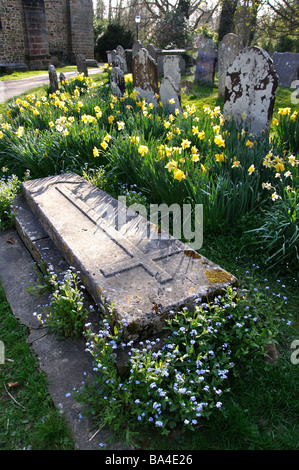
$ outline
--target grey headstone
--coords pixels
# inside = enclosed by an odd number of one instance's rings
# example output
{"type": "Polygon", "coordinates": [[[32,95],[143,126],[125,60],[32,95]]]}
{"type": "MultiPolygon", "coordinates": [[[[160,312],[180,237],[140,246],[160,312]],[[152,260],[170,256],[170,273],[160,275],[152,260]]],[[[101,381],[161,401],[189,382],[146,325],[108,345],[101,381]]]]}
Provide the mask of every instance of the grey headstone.
{"type": "Polygon", "coordinates": [[[299,80],[299,53],[295,53],[287,52],[280,53],[275,51],[272,57],[274,67],[279,78],[279,85],[290,87],[294,80],[299,80]]]}
{"type": "Polygon", "coordinates": [[[163,108],[169,113],[174,114],[176,109],[182,110],[180,93],[179,89],[174,82],[171,77],[167,76],[162,79],[160,86],[160,98],[163,104],[163,108]]]}
{"type": "Polygon", "coordinates": [[[127,72],[128,74],[128,69],[126,59],[126,53],[122,46],[120,45],[118,45],[116,49],[116,52],[118,56],[120,59],[120,63],[121,63],[120,67],[126,75],[127,72]]]}
{"type": "Polygon", "coordinates": [[[157,99],[155,95],[159,93],[157,64],[146,49],[142,48],[133,58],[133,62],[132,66],[133,72],[133,84],[134,88],[139,94],[141,98],[153,103],[153,104],[157,105],[157,99]]]}
{"type": "Polygon", "coordinates": [[[141,41],[139,40],[137,41],[135,41],[132,48],[132,60],[138,52],[143,48],[143,45],[141,41]]]}
{"type": "Polygon", "coordinates": [[[80,75],[81,74],[83,73],[86,76],[88,76],[88,69],[86,59],[84,55],[82,54],[78,54],[76,57],[77,67],[77,69],[80,75]]]}
{"type": "Polygon", "coordinates": [[[193,308],[196,302],[210,300],[228,285],[236,284],[236,278],[170,235],[159,233],[156,226],[143,217],[77,175],[70,173],[41,179],[25,181],[22,185],[22,192],[29,206],[67,262],[80,272],[81,279],[89,293],[101,306],[104,313],[109,311],[107,305],[113,304],[112,314],[115,322],[122,327],[124,339],[131,340],[148,337],[161,332],[166,318],[184,307],[193,308]]]}
{"type": "Polygon", "coordinates": [[[151,44],[147,46],[147,49],[152,58],[156,61],[157,61],[157,50],[154,45],[151,44]]]}
{"type": "Polygon", "coordinates": [[[178,88],[180,88],[181,80],[180,60],[180,56],[176,55],[165,55],[164,58],[163,62],[163,66],[164,76],[167,77],[171,77],[173,81],[178,88]]]}
{"type": "Polygon", "coordinates": [[[56,70],[54,66],[55,65],[49,65],[48,71],[49,75],[50,88],[51,92],[52,93],[56,93],[56,92],[58,89],[58,78],[56,70]]]}
{"type": "Polygon", "coordinates": [[[227,68],[229,67],[238,53],[243,47],[237,35],[232,33],[227,33],[219,44],[218,49],[218,96],[224,96],[225,88],[225,81],[227,68]]]}
{"type": "Polygon", "coordinates": [[[62,72],[60,72],[59,79],[61,84],[63,84],[65,82],[66,78],[64,73],[62,72]]]}
{"type": "Polygon", "coordinates": [[[110,78],[111,92],[115,96],[119,97],[123,96],[123,95],[125,91],[125,86],[124,73],[122,69],[118,67],[112,67],[110,78]]]}
{"type": "Polygon", "coordinates": [[[204,85],[213,86],[216,68],[217,58],[217,50],[216,46],[212,40],[204,37],[201,37],[196,39],[196,46],[198,50],[196,61],[195,80],[197,82],[204,85]]]}
{"type": "Polygon", "coordinates": [[[223,114],[225,119],[232,118],[238,122],[242,122],[244,128],[255,134],[259,134],[263,131],[268,132],[271,123],[276,94],[276,90],[278,85],[278,78],[273,66],[273,63],[269,55],[259,47],[254,46],[242,49],[235,58],[233,62],[227,70],[223,114]]]}

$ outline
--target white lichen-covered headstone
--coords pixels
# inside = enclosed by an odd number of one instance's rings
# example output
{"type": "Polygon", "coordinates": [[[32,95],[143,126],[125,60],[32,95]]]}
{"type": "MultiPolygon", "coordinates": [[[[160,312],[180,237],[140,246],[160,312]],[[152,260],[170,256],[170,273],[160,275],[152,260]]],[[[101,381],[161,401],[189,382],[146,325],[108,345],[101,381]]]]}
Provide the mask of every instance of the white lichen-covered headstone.
{"type": "Polygon", "coordinates": [[[223,38],[218,47],[218,96],[224,96],[225,86],[225,81],[227,68],[229,67],[238,53],[243,47],[240,40],[236,34],[232,33],[227,33],[223,38]]]}
{"type": "Polygon", "coordinates": [[[259,134],[263,131],[268,132],[271,123],[277,87],[278,85],[278,78],[273,66],[273,63],[269,55],[261,48],[254,46],[244,48],[238,53],[233,62],[228,68],[226,78],[223,114],[225,119],[231,118],[238,122],[242,123],[244,128],[255,134],[259,134]]]}
{"type": "Polygon", "coordinates": [[[55,65],[49,65],[48,71],[49,75],[50,90],[53,95],[54,92],[55,94],[58,89],[58,78],[56,70],[54,66],[55,65]]]}
{"type": "Polygon", "coordinates": [[[214,82],[215,73],[217,60],[217,50],[216,46],[212,40],[208,38],[204,37],[199,37],[196,41],[195,45],[198,50],[196,61],[195,82],[197,82],[204,85],[213,86],[214,82]]]}
{"type": "Polygon", "coordinates": [[[176,109],[182,111],[181,105],[181,101],[179,89],[173,81],[171,77],[167,76],[162,79],[160,86],[160,99],[163,104],[163,108],[169,113],[174,114],[176,109]]]}
{"type": "Polygon", "coordinates": [[[171,77],[176,86],[180,88],[181,78],[180,61],[180,57],[175,55],[165,55],[163,58],[163,65],[164,77],[171,77]]]}
{"type": "Polygon", "coordinates": [[[146,99],[147,102],[151,102],[155,105],[157,105],[157,96],[159,92],[158,81],[158,75],[157,64],[146,49],[142,48],[133,58],[132,64],[133,74],[133,84],[134,88],[142,99],[146,99]]]}

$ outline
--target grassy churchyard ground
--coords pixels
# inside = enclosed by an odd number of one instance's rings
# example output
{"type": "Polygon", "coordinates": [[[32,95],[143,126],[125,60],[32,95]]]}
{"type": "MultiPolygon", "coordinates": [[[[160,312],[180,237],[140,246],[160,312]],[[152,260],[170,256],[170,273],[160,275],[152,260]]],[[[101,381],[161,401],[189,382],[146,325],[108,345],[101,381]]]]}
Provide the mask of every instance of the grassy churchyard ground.
{"type": "MultiPolygon", "coordinates": [[[[115,436],[139,448],[157,450],[238,450],[285,450],[298,449],[299,436],[298,417],[298,394],[299,368],[296,350],[299,338],[298,295],[298,193],[299,105],[293,102],[293,90],[279,86],[270,134],[257,139],[232,123],[224,123],[221,112],[223,103],[218,97],[217,89],[194,85],[190,93],[182,92],[183,112],[170,115],[139,100],[132,90],[131,75],[126,76],[128,94],[121,100],[111,96],[108,85],[109,69],[91,79],[72,79],[55,95],[49,95],[45,88],[34,90],[3,105],[0,126],[0,228],[4,230],[12,224],[11,204],[22,180],[73,170],[113,196],[126,195],[128,202],[182,204],[186,201],[204,204],[204,241],[200,253],[239,278],[240,290],[227,292],[212,305],[199,306],[194,314],[186,311],[171,320],[166,347],[157,355],[145,346],[138,350],[132,347],[128,377],[120,378],[115,371],[113,356],[115,347],[121,345],[121,331],[112,331],[104,318],[101,331],[91,337],[84,325],[84,316],[78,307],[77,324],[82,320],[82,331],[99,373],[94,382],[77,391],[78,401],[83,402],[99,427],[105,423],[115,436]],[[269,359],[269,344],[275,353],[269,359]]],[[[26,342],[26,329],[14,319],[2,288],[0,294],[0,339],[5,343],[7,362],[0,366],[1,383],[7,385],[0,390],[0,449],[72,449],[74,444],[62,417],[53,407],[47,388],[47,382],[26,342]],[[26,402],[26,410],[15,404],[7,391],[20,403],[26,402]]],[[[66,306],[61,322],[49,311],[45,319],[58,335],[69,312],[66,306]]],[[[71,297],[72,287],[68,284],[55,297],[56,314],[62,295],[71,297]]]]}

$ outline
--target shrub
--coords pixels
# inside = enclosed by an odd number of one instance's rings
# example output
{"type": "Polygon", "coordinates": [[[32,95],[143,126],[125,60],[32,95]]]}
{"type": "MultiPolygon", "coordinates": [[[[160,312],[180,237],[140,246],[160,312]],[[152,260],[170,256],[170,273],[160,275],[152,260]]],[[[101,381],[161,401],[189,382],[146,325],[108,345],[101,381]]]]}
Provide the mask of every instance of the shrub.
{"type": "Polygon", "coordinates": [[[114,22],[109,24],[106,30],[98,39],[95,48],[95,54],[99,60],[106,62],[107,61],[107,57],[106,50],[114,50],[120,44],[124,49],[128,49],[132,48],[134,40],[134,34],[131,30],[127,29],[124,25],[114,22]]]}
{"type": "Polygon", "coordinates": [[[250,368],[253,362],[263,356],[267,344],[272,341],[276,334],[276,327],[271,309],[259,294],[239,296],[234,289],[228,288],[226,294],[215,299],[213,304],[200,304],[193,313],[186,309],[167,320],[165,339],[147,340],[135,345],[122,342],[121,330],[110,327],[107,318],[103,321],[101,330],[95,334],[87,324],[87,347],[94,359],[94,376],[92,381],[87,381],[77,393],[77,399],[87,404],[89,413],[98,421],[109,424],[110,429],[121,432],[125,428],[133,432],[142,423],[143,429],[155,427],[166,434],[177,425],[182,425],[184,429],[194,430],[203,420],[219,410],[225,402],[225,397],[229,390],[229,378],[234,369],[237,376],[241,368],[250,368]],[[117,354],[120,349],[126,350],[128,355],[128,374],[123,378],[117,373],[116,362],[117,354]]]}
{"type": "Polygon", "coordinates": [[[20,182],[18,178],[14,175],[7,177],[3,176],[0,180],[0,229],[4,230],[13,225],[14,217],[13,206],[13,202],[19,188],[20,182]]]}

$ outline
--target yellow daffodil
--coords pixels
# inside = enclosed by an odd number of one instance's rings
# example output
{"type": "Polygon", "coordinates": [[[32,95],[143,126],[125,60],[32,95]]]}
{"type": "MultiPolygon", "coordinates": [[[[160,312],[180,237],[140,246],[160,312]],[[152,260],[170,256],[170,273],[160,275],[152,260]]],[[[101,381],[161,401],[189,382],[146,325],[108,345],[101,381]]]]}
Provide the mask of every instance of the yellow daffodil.
{"type": "Polygon", "coordinates": [[[4,135],[0,130],[0,139],[2,139],[4,135]]]}
{"type": "Polygon", "coordinates": [[[216,144],[217,145],[220,147],[225,147],[225,142],[221,135],[216,135],[214,139],[214,141],[216,144]]]}
{"type": "Polygon", "coordinates": [[[248,140],[247,139],[246,146],[247,147],[248,147],[252,148],[254,145],[254,143],[252,141],[248,140]]]}
{"type": "Polygon", "coordinates": [[[139,155],[140,153],[143,157],[148,151],[148,147],[144,145],[140,145],[138,149],[139,155]]]}
{"type": "Polygon", "coordinates": [[[179,169],[175,168],[173,171],[173,175],[175,180],[181,181],[181,180],[186,178],[186,177],[183,171],[179,169]]]}
{"type": "Polygon", "coordinates": [[[255,171],[255,167],[253,163],[248,169],[249,174],[251,174],[255,171]]]}
{"type": "Polygon", "coordinates": [[[108,123],[111,124],[112,124],[114,120],[114,116],[112,115],[111,114],[108,118],[108,123]]]}
{"type": "Polygon", "coordinates": [[[99,155],[99,151],[95,146],[93,149],[93,155],[94,157],[98,157],[99,155]]]}
{"type": "Polygon", "coordinates": [[[124,129],[125,125],[126,124],[122,121],[117,121],[118,129],[119,130],[120,130],[124,129]]]}
{"type": "Polygon", "coordinates": [[[177,166],[177,162],[173,160],[170,161],[165,165],[165,169],[166,168],[170,171],[174,170],[174,168],[175,170],[177,166]]]}
{"type": "Polygon", "coordinates": [[[189,148],[191,144],[191,141],[187,140],[188,139],[183,139],[182,144],[181,142],[181,147],[184,149],[189,148]]]}
{"type": "Polygon", "coordinates": [[[215,155],[216,161],[220,162],[224,162],[227,161],[227,157],[222,153],[221,154],[217,154],[215,155]]]}
{"type": "Polygon", "coordinates": [[[236,158],[236,156],[233,161],[232,168],[239,168],[241,166],[240,161],[239,162],[236,158]]]}
{"type": "Polygon", "coordinates": [[[199,154],[194,154],[196,153],[192,154],[191,159],[192,162],[196,162],[199,161],[199,154]]]}
{"type": "Polygon", "coordinates": [[[278,173],[279,172],[280,172],[284,171],[285,167],[284,165],[281,161],[279,162],[275,165],[275,168],[278,173]]]}
{"type": "Polygon", "coordinates": [[[276,126],[280,123],[279,122],[277,118],[273,118],[272,123],[272,124],[276,126]]]}
{"type": "Polygon", "coordinates": [[[278,110],[278,114],[282,115],[286,115],[291,113],[291,108],[287,107],[285,108],[279,108],[278,110]]]}
{"type": "Polygon", "coordinates": [[[101,145],[104,150],[107,149],[108,145],[109,144],[105,141],[103,141],[102,140],[101,145]]]}

